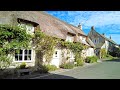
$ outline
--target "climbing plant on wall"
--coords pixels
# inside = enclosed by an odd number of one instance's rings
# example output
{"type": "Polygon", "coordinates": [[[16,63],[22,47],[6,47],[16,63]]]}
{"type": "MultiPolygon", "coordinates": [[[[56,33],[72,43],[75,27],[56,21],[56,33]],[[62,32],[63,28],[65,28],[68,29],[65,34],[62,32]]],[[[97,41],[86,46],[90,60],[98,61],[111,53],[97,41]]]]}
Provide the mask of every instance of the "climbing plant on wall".
{"type": "Polygon", "coordinates": [[[84,48],[87,48],[83,46],[85,45],[83,45],[79,42],[73,43],[74,42],[69,42],[63,41],[62,40],[61,45],[71,50],[75,55],[75,60],[79,59],[80,57],[81,59],[81,53],[84,48]]]}
{"type": "Polygon", "coordinates": [[[49,36],[42,32],[41,31],[39,28],[38,31],[37,29],[34,35],[33,41],[35,48],[39,53],[40,54],[41,52],[42,56],[44,56],[47,62],[50,63],[52,57],[54,52],[55,47],[57,44],[59,39],[58,39],[54,37],[49,36]]]}
{"type": "Polygon", "coordinates": [[[0,69],[4,69],[8,67],[9,67],[11,59],[10,61],[10,59],[8,55],[10,54],[14,54],[15,50],[15,48],[18,49],[24,48],[28,48],[29,44],[30,44],[29,42],[31,41],[31,37],[32,37],[29,33],[28,35],[25,28],[18,27],[20,26],[16,26],[5,24],[7,25],[0,24],[0,69]]]}

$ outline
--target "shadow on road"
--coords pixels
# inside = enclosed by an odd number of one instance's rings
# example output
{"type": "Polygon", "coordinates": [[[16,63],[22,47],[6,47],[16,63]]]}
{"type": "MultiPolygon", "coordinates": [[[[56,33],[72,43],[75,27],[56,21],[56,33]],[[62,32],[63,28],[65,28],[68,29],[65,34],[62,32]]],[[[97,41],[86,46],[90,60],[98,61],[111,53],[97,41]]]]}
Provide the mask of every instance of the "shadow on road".
{"type": "Polygon", "coordinates": [[[62,75],[51,73],[45,73],[41,74],[43,73],[39,74],[41,73],[37,74],[38,73],[31,75],[25,75],[18,77],[14,76],[16,77],[10,75],[9,77],[0,78],[3,79],[78,79],[70,76],[62,75]]]}
{"type": "Polygon", "coordinates": [[[112,60],[106,60],[103,62],[120,62],[120,59],[114,59],[112,60]]]}
{"type": "Polygon", "coordinates": [[[62,75],[50,73],[46,74],[48,75],[34,77],[30,79],[78,79],[70,76],[68,76],[62,75]]]}

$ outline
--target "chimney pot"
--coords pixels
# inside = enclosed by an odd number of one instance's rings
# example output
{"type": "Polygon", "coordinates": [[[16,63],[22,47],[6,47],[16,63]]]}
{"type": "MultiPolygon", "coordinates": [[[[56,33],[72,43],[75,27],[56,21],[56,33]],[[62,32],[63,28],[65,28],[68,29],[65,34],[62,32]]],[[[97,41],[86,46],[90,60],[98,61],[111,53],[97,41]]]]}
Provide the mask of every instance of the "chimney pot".
{"type": "Polygon", "coordinates": [[[110,38],[111,40],[111,35],[110,38]]]}
{"type": "Polygon", "coordinates": [[[95,30],[94,26],[92,26],[91,29],[94,30],[95,30]]]}
{"type": "Polygon", "coordinates": [[[101,35],[106,35],[104,33],[101,35]]]}
{"type": "Polygon", "coordinates": [[[79,26],[80,30],[82,30],[82,26],[79,22],[78,28],[79,26]]]}

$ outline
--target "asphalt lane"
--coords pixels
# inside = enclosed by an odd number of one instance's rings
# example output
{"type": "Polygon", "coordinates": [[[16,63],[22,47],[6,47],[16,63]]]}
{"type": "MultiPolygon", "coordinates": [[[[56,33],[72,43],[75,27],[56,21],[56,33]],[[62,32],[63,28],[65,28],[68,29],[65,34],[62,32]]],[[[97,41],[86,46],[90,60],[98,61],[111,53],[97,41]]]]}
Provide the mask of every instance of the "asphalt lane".
{"type": "Polygon", "coordinates": [[[97,63],[93,65],[86,67],[80,67],[73,69],[62,72],[56,73],[50,73],[46,75],[42,76],[33,77],[32,79],[120,79],[120,60],[106,60],[108,61],[104,61],[100,63],[97,63]]]}

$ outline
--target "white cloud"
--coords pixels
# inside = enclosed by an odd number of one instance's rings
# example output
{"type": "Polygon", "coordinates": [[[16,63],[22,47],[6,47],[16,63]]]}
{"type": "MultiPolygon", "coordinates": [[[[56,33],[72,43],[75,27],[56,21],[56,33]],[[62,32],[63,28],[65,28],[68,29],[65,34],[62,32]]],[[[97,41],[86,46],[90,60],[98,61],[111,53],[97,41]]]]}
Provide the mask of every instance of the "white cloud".
{"type": "Polygon", "coordinates": [[[84,22],[82,23],[86,26],[90,26],[90,27],[94,25],[96,27],[100,27],[106,25],[112,24],[116,24],[120,23],[120,11],[106,11],[108,12],[102,11],[95,11],[91,12],[93,11],[87,11],[89,12],[85,11],[86,12],[83,11],[81,12],[77,12],[77,15],[76,13],[75,15],[76,12],[68,12],[70,13],[68,14],[73,16],[74,14],[74,19],[73,22],[70,22],[75,25],[80,22],[84,22]]]}
{"type": "Polygon", "coordinates": [[[95,27],[99,27],[111,24],[116,24],[120,23],[120,11],[49,11],[51,15],[58,15],[59,17],[63,16],[64,17],[68,17],[72,18],[72,21],[70,22],[68,22],[76,26],[80,23],[84,24],[86,26],[90,26],[90,27],[94,25],[95,27]]]}
{"type": "Polygon", "coordinates": [[[95,26],[96,31],[100,32],[98,33],[104,33],[102,32],[106,33],[107,38],[108,37],[111,35],[113,40],[117,43],[119,43],[120,45],[120,39],[119,41],[120,37],[120,11],[54,11],[56,12],[52,12],[51,14],[59,17],[60,18],[62,17],[63,20],[68,22],[68,23],[72,24],[76,26],[80,23],[82,23],[84,31],[87,33],[88,33],[91,27],[91,26],[95,26]]]}

